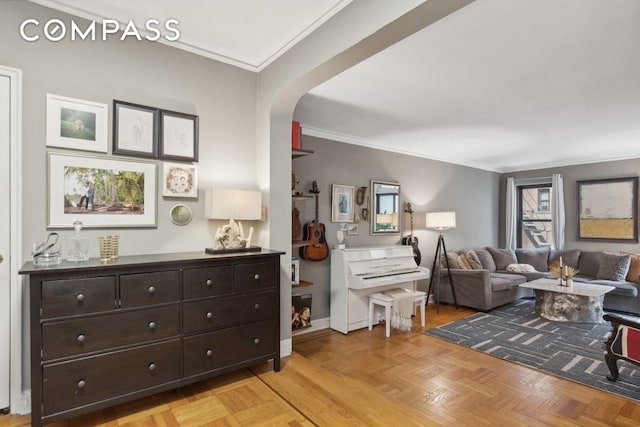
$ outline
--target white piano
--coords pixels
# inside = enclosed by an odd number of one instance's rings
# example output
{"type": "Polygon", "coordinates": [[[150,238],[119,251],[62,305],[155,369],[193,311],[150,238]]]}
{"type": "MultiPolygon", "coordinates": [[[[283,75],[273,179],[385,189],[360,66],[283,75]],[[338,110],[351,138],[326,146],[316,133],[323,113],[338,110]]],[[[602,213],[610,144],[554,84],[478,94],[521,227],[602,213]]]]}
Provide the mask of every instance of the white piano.
{"type": "Polygon", "coordinates": [[[413,251],[411,246],[398,246],[379,247],[353,247],[342,249],[333,249],[331,255],[330,327],[345,334],[351,331],[368,326],[368,295],[394,288],[402,288],[416,291],[416,281],[430,278],[429,269],[417,266],[413,257],[413,251]]]}

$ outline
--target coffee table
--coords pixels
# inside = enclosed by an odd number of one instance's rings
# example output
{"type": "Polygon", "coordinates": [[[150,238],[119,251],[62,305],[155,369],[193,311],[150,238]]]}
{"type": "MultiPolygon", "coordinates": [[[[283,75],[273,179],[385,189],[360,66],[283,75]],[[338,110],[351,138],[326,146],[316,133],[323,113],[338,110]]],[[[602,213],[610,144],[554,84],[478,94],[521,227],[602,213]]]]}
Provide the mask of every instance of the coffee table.
{"type": "Polygon", "coordinates": [[[542,278],[518,285],[521,287],[534,289],[536,296],[535,310],[540,316],[553,321],[561,321],[587,323],[605,323],[602,317],[604,294],[616,288],[612,286],[596,285],[587,283],[575,282],[570,286],[558,286],[558,279],[550,279],[542,278]]]}

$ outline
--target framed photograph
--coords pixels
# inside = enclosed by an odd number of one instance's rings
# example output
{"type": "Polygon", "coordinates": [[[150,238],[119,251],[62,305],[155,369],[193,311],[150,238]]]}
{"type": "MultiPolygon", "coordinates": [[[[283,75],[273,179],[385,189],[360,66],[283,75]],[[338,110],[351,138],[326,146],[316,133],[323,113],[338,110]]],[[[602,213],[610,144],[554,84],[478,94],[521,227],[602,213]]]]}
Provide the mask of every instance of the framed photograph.
{"type": "Polygon", "coordinates": [[[331,222],[350,223],[354,222],[354,186],[349,186],[333,184],[332,187],[332,213],[331,222]]]}
{"type": "Polygon", "coordinates": [[[292,330],[306,328],[311,326],[312,294],[292,294],[291,321],[292,330]]]}
{"type": "Polygon", "coordinates": [[[170,163],[164,162],[162,179],[163,191],[162,195],[165,197],[174,197],[197,198],[197,165],[170,163]]]}
{"type": "Polygon", "coordinates": [[[85,228],[135,227],[157,227],[156,202],[156,164],[104,158],[63,155],[49,152],[48,163],[48,228],[73,228],[73,221],[80,220],[85,228]]]}
{"type": "Polygon", "coordinates": [[[158,158],[158,133],[159,111],[157,108],[135,104],[117,100],[113,100],[113,154],[117,154],[140,157],[153,158],[158,158]]]}
{"type": "Polygon", "coordinates": [[[353,224],[348,224],[347,227],[346,234],[349,235],[358,235],[359,233],[359,224],[357,223],[351,223],[353,224]]]}
{"type": "Polygon", "coordinates": [[[601,240],[625,242],[638,242],[637,198],[638,184],[638,177],[577,181],[578,207],[578,238],[588,240],[601,240]]]}
{"type": "Polygon", "coordinates": [[[46,146],[107,153],[108,149],[108,133],[107,129],[108,123],[108,105],[89,101],[65,97],[51,94],[47,94],[46,139],[46,146]]]}
{"type": "Polygon", "coordinates": [[[162,110],[160,114],[160,132],[161,136],[160,143],[160,151],[159,158],[164,159],[182,161],[198,161],[198,116],[170,111],[162,110]]]}

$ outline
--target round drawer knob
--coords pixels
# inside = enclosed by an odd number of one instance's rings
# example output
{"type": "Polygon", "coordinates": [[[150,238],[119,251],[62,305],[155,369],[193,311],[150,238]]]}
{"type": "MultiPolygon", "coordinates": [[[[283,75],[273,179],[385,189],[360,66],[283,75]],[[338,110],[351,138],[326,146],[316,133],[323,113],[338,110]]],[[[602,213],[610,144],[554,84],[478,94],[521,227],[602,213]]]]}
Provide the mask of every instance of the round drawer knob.
{"type": "Polygon", "coordinates": [[[77,388],[81,388],[80,389],[85,387],[86,385],[86,384],[85,380],[82,379],[77,382],[77,388]]]}
{"type": "Polygon", "coordinates": [[[156,328],[156,323],[152,321],[148,324],[149,329],[153,329],[152,330],[156,328]]]}
{"type": "Polygon", "coordinates": [[[84,334],[81,334],[77,336],[77,342],[81,343],[85,341],[86,338],[84,334]]]}
{"type": "Polygon", "coordinates": [[[260,308],[260,304],[256,303],[255,305],[254,303],[254,308],[255,310],[259,310],[260,308]]]}
{"type": "Polygon", "coordinates": [[[207,311],[206,316],[208,319],[212,319],[213,318],[213,314],[212,312],[208,312],[207,311]]]}
{"type": "Polygon", "coordinates": [[[254,278],[256,281],[260,280],[260,276],[259,274],[255,274],[254,277],[254,278]]]}
{"type": "Polygon", "coordinates": [[[156,292],[156,288],[153,286],[149,286],[148,289],[149,294],[154,294],[156,292]]]}
{"type": "Polygon", "coordinates": [[[207,357],[211,357],[213,355],[213,351],[211,349],[207,349],[206,351],[206,355],[207,357]]]}
{"type": "Polygon", "coordinates": [[[154,371],[156,368],[156,364],[154,363],[150,363],[148,366],[148,367],[150,371],[154,371]]]}
{"type": "Polygon", "coordinates": [[[85,298],[84,294],[81,293],[76,296],[76,300],[79,302],[83,302],[85,298]]]}
{"type": "Polygon", "coordinates": [[[206,281],[206,285],[209,287],[211,287],[213,285],[213,281],[211,279],[207,279],[206,281]]]}
{"type": "Polygon", "coordinates": [[[253,342],[255,343],[253,344],[257,344],[256,345],[260,343],[260,339],[258,338],[254,338],[253,342]]]}

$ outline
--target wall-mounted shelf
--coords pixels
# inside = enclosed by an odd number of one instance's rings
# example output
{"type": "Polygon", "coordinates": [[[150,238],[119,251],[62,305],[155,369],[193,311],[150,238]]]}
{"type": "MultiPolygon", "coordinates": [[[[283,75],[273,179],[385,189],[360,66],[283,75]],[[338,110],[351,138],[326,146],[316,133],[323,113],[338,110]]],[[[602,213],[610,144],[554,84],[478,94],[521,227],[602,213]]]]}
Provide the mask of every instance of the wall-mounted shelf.
{"type": "Polygon", "coordinates": [[[312,242],[309,240],[293,240],[292,242],[292,246],[295,247],[301,247],[309,245],[312,242]]]}
{"type": "Polygon", "coordinates": [[[311,154],[315,153],[314,152],[313,150],[297,149],[292,149],[292,158],[296,158],[304,156],[311,154]]]}
{"type": "Polygon", "coordinates": [[[300,201],[309,200],[313,199],[314,196],[308,195],[292,195],[292,200],[295,201],[300,201]]]}
{"type": "Polygon", "coordinates": [[[311,286],[315,283],[308,281],[304,280],[300,280],[298,285],[292,285],[292,288],[296,288],[307,287],[311,286]]]}

